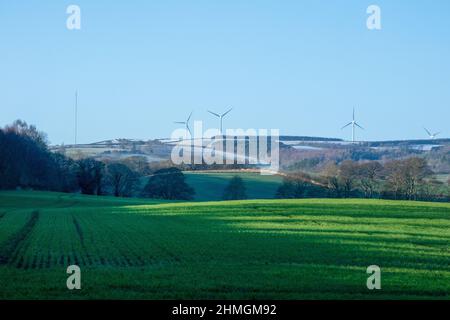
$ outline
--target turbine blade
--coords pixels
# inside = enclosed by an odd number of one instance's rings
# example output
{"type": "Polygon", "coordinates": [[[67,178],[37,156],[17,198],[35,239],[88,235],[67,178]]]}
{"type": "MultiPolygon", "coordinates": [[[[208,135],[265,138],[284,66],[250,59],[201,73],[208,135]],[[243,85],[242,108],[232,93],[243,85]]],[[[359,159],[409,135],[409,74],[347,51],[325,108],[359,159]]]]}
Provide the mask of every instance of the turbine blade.
{"type": "Polygon", "coordinates": [[[442,133],[440,132],[438,132],[433,135],[435,136],[437,136],[442,133]]]}
{"type": "Polygon", "coordinates": [[[341,128],[341,130],[347,127],[353,123],[351,122],[341,128]]]}
{"type": "Polygon", "coordinates": [[[355,119],[355,108],[353,108],[353,122],[355,119]]]}
{"type": "Polygon", "coordinates": [[[429,130],[427,130],[424,126],[424,129],[430,137],[431,135],[432,137],[432,135],[429,130]]]}
{"type": "Polygon", "coordinates": [[[223,114],[222,113],[222,117],[226,116],[227,114],[233,110],[233,108],[231,108],[223,114]]]}
{"type": "Polygon", "coordinates": [[[173,122],[176,124],[183,124],[183,125],[187,123],[185,122],[173,122]]]}
{"type": "Polygon", "coordinates": [[[220,115],[216,113],[209,110],[208,111],[208,112],[215,116],[220,118],[220,115]]]}
{"type": "Polygon", "coordinates": [[[364,130],[364,128],[357,123],[355,121],[355,125],[359,127],[360,129],[364,130]]]}
{"type": "Polygon", "coordinates": [[[186,123],[189,122],[190,119],[193,113],[193,111],[192,111],[189,116],[187,120],[186,119],[186,123]]]}

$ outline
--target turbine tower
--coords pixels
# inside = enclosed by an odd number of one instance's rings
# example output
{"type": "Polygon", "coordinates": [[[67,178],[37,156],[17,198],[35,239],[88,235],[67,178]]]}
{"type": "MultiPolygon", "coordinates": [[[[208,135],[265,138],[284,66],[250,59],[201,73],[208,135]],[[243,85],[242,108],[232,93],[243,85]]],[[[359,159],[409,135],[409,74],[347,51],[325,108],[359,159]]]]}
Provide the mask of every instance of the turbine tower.
{"type": "Polygon", "coordinates": [[[78,93],[76,89],[75,94],[75,130],[74,135],[75,133],[74,141],[76,147],[77,144],[77,130],[78,122],[77,118],[78,112],[78,93]]]}
{"type": "Polygon", "coordinates": [[[223,131],[223,119],[228,113],[232,111],[233,108],[230,108],[229,110],[222,114],[220,114],[213,112],[209,110],[208,111],[208,112],[217,117],[220,119],[220,133],[224,132],[223,131]]]}
{"type": "Polygon", "coordinates": [[[434,140],[441,132],[433,133],[432,133],[427,129],[424,126],[424,129],[427,133],[430,139],[434,140]]]}
{"type": "Polygon", "coordinates": [[[363,130],[365,129],[357,123],[355,119],[355,110],[353,107],[353,116],[352,121],[347,124],[343,127],[340,129],[343,129],[351,125],[352,127],[352,143],[356,142],[355,141],[355,127],[358,127],[363,130]]]}
{"type": "Polygon", "coordinates": [[[185,125],[185,127],[187,131],[192,136],[192,134],[189,126],[189,122],[193,113],[193,110],[189,115],[186,121],[182,122],[173,122],[177,124],[181,124],[185,125]]]}

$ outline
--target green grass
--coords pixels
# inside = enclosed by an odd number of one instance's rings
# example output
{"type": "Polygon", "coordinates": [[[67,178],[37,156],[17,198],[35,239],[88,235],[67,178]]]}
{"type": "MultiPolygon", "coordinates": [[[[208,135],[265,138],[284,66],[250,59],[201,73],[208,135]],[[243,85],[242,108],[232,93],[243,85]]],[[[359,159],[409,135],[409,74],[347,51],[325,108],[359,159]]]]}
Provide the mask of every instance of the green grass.
{"type": "Polygon", "coordinates": [[[242,178],[246,187],[247,195],[249,199],[273,199],[279,186],[281,185],[282,177],[275,175],[262,175],[258,173],[250,172],[238,172],[234,173],[216,172],[194,172],[184,172],[186,177],[186,182],[196,190],[195,200],[200,201],[213,201],[222,199],[223,192],[232,177],[236,175],[242,178]]]}
{"type": "Polygon", "coordinates": [[[369,200],[258,200],[227,202],[167,203],[155,201],[114,199],[34,192],[0,192],[0,256],[4,257],[0,265],[0,299],[241,299],[450,299],[450,204],[369,200]],[[82,291],[69,291],[66,287],[66,267],[71,264],[79,264],[82,272],[82,291]],[[382,271],[382,290],[370,291],[366,288],[366,267],[374,264],[380,266],[382,271]]]}

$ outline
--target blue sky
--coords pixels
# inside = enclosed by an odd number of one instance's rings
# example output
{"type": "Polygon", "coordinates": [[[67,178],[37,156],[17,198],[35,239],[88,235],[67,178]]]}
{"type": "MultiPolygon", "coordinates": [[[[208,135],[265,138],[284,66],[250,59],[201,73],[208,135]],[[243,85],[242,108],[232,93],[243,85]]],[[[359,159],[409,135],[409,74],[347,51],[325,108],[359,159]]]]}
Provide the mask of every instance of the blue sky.
{"type": "Polygon", "coordinates": [[[176,127],[172,121],[181,121],[193,110],[195,120],[204,120],[207,127],[216,127],[218,122],[207,113],[207,108],[220,112],[233,105],[234,110],[225,121],[225,127],[240,128],[280,128],[282,134],[310,135],[349,138],[350,130],[339,129],[351,120],[352,107],[356,108],[357,119],[367,130],[358,133],[358,138],[366,140],[424,138],[423,125],[449,136],[450,98],[450,1],[400,0],[392,1],[334,0],[286,1],[281,0],[163,1],[42,1],[0,1],[0,126],[21,118],[47,132],[51,143],[72,143],[74,139],[73,110],[74,90],[79,90],[79,142],[90,142],[113,138],[146,138],[167,137],[176,127]],[[372,4],[380,5],[382,12],[382,31],[371,31],[366,28],[366,8],[372,4]],[[66,28],[66,7],[71,4],[80,5],[82,30],[70,31],[66,28]]]}

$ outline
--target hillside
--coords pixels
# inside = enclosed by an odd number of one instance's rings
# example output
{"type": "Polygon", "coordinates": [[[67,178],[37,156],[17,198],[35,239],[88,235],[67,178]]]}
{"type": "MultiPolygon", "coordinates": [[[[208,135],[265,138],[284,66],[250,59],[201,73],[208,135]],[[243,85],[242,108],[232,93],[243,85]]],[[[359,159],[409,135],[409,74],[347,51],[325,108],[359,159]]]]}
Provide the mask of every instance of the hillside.
{"type": "Polygon", "coordinates": [[[279,186],[281,185],[282,177],[277,175],[269,176],[265,176],[255,172],[199,172],[194,171],[190,172],[184,172],[186,176],[186,182],[196,190],[195,200],[200,201],[209,201],[222,200],[222,196],[225,188],[232,177],[236,175],[242,178],[246,188],[246,192],[249,199],[273,199],[279,186]]]}
{"type": "MultiPolygon", "coordinates": [[[[288,171],[295,168],[310,172],[321,170],[324,164],[330,162],[341,162],[345,160],[365,161],[370,160],[384,161],[395,159],[402,159],[414,156],[419,156],[427,159],[435,173],[440,174],[450,175],[450,139],[436,139],[385,141],[370,141],[353,143],[333,138],[294,136],[280,136],[280,168],[288,171]],[[302,166],[305,161],[309,163],[308,167],[302,166]]],[[[75,159],[90,157],[104,161],[121,161],[133,157],[140,157],[149,163],[170,160],[171,152],[175,142],[169,139],[157,139],[148,141],[129,139],[116,139],[81,145],[51,146],[52,151],[61,153],[75,159]]],[[[233,154],[227,154],[226,158],[233,154]]]]}
{"type": "Polygon", "coordinates": [[[449,249],[450,235],[450,204],[368,200],[262,200],[227,202],[161,203],[157,201],[131,200],[35,192],[0,192],[0,299],[94,299],[345,299],[449,299],[450,285],[449,249]],[[82,274],[82,291],[68,291],[66,287],[66,267],[71,264],[80,265],[82,274]],[[370,291],[366,288],[366,267],[376,264],[382,269],[382,290],[370,291]]]}

